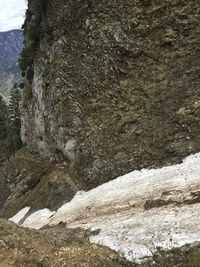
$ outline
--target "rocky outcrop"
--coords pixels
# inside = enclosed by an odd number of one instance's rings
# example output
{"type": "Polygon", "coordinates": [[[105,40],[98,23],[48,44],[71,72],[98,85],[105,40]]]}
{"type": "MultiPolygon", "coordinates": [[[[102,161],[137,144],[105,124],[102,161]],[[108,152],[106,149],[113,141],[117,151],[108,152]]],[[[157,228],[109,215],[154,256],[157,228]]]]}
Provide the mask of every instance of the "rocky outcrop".
{"type": "MultiPolygon", "coordinates": [[[[34,43],[36,47],[33,63],[34,75],[32,81],[26,74],[23,105],[22,130],[23,141],[29,146],[32,151],[37,151],[41,155],[55,157],[58,153],[69,162],[88,187],[93,187],[115,177],[136,169],[180,162],[183,157],[200,150],[199,131],[200,102],[199,19],[200,6],[198,2],[177,0],[173,1],[134,1],[92,0],[78,1],[48,0],[42,10],[39,39],[34,43]]],[[[30,0],[25,27],[25,47],[29,46],[31,42],[29,30],[33,28],[37,15],[33,6],[34,1],[30,0]]]]}
{"type": "Polygon", "coordinates": [[[9,162],[4,162],[0,168],[0,217],[9,218],[13,216],[18,211],[26,206],[31,206],[30,213],[36,210],[48,207],[49,209],[54,210],[67,201],[70,201],[78,190],[83,190],[86,188],[80,179],[78,180],[71,170],[66,162],[54,163],[49,163],[49,161],[35,155],[31,155],[26,148],[20,150],[11,158],[9,162]]]}

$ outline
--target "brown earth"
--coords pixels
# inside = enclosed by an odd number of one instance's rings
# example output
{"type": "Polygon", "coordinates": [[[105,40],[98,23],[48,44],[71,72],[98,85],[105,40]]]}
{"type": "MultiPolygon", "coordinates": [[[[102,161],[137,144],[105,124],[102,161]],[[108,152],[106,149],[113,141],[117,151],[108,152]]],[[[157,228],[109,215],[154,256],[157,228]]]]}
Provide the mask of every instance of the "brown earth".
{"type": "Polygon", "coordinates": [[[87,234],[80,229],[70,230],[66,229],[56,230],[48,232],[37,231],[21,228],[13,223],[0,219],[0,267],[9,267],[11,266],[16,267],[20,266],[41,267],[63,267],[61,266],[70,267],[92,267],[96,266],[109,267],[123,267],[133,266],[122,258],[121,258],[114,252],[111,249],[101,246],[90,244],[87,239],[87,234]]]}
{"type": "Polygon", "coordinates": [[[147,267],[151,266],[154,267],[199,267],[200,265],[200,244],[196,243],[198,244],[188,245],[184,246],[180,248],[175,248],[169,251],[164,251],[158,248],[159,252],[155,254],[151,260],[138,266],[147,267]]]}

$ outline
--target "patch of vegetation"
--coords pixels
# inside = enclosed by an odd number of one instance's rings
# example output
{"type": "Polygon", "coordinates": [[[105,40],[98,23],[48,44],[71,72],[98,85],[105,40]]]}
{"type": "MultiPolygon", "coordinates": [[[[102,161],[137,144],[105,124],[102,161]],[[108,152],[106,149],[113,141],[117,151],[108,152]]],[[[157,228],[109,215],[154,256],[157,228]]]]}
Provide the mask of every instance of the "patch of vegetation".
{"type": "Polygon", "coordinates": [[[4,101],[2,97],[0,95],[0,161],[7,160],[20,148],[22,147],[22,144],[20,136],[21,123],[19,107],[20,97],[20,91],[17,84],[15,84],[11,91],[9,102],[8,104],[4,101]]]}
{"type": "Polygon", "coordinates": [[[0,219],[0,235],[1,243],[0,266],[9,266],[18,267],[22,266],[29,267],[43,267],[52,266],[56,267],[67,266],[73,267],[78,266],[83,266],[92,267],[96,266],[107,267],[132,267],[133,265],[121,258],[109,248],[94,244],[90,244],[87,238],[88,233],[78,228],[76,229],[57,228],[48,229],[41,231],[37,231],[19,227],[15,224],[2,219],[0,219]]]}
{"type": "Polygon", "coordinates": [[[160,267],[166,266],[167,267],[175,267],[173,266],[182,267],[199,267],[200,265],[200,245],[198,244],[194,245],[190,244],[192,245],[186,245],[182,247],[178,248],[174,248],[166,251],[159,247],[156,248],[158,252],[154,254],[152,258],[148,261],[141,264],[137,264],[136,266],[147,267],[153,266],[160,267]]]}
{"type": "Polygon", "coordinates": [[[36,50],[36,44],[32,44],[32,45],[23,49],[21,53],[21,57],[19,63],[20,69],[21,67],[22,72],[24,72],[29,68],[31,67],[32,68],[33,61],[36,50]]]}
{"type": "Polygon", "coordinates": [[[26,37],[25,40],[29,40],[28,41],[28,43],[25,41],[24,46],[24,47],[21,53],[21,57],[19,61],[19,65],[22,71],[24,77],[25,75],[30,84],[31,83],[33,78],[34,72],[33,67],[33,63],[36,53],[41,35],[42,31],[42,24],[44,15],[46,12],[46,6],[48,2],[48,0],[35,0],[30,3],[31,7],[30,10],[27,10],[26,15],[26,19],[24,25],[21,27],[24,29],[24,33],[26,37]]]}
{"type": "Polygon", "coordinates": [[[36,259],[33,257],[26,258],[28,257],[26,256],[20,256],[20,255],[16,257],[15,264],[16,267],[21,266],[39,267],[47,267],[47,265],[40,262],[36,259]]]}

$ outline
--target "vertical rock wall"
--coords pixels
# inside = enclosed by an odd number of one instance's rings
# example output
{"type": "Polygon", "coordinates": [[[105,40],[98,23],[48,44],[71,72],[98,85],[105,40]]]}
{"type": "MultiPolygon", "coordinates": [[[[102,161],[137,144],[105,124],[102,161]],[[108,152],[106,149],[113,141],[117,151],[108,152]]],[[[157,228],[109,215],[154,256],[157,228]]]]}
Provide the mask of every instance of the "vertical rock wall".
{"type": "MultiPolygon", "coordinates": [[[[40,24],[41,31],[33,66],[34,74],[32,83],[25,78],[25,89],[30,91],[29,97],[24,97],[22,137],[32,151],[36,151],[42,155],[55,157],[60,154],[67,159],[90,188],[109,179],[139,168],[157,166],[178,162],[187,155],[200,150],[199,132],[200,122],[200,30],[199,26],[200,6],[199,1],[168,0],[164,1],[150,0],[90,0],[80,1],[48,0],[40,24]]],[[[34,19],[34,12],[27,17],[25,29],[25,39],[28,46],[28,32],[31,24],[34,19]]],[[[33,2],[29,1],[29,12],[33,2]]]]}

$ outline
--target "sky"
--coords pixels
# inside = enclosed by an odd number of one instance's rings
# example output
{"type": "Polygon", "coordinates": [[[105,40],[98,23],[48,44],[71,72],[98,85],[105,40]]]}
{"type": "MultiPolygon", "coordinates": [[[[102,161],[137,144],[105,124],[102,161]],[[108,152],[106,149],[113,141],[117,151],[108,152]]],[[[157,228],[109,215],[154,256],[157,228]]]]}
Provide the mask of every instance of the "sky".
{"type": "Polygon", "coordinates": [[[14,29],[20,29],[24,21],[25,12],[27,4],[27,1],[25,0],[0,0],[0,32],[7,31],[14,29]]]}

